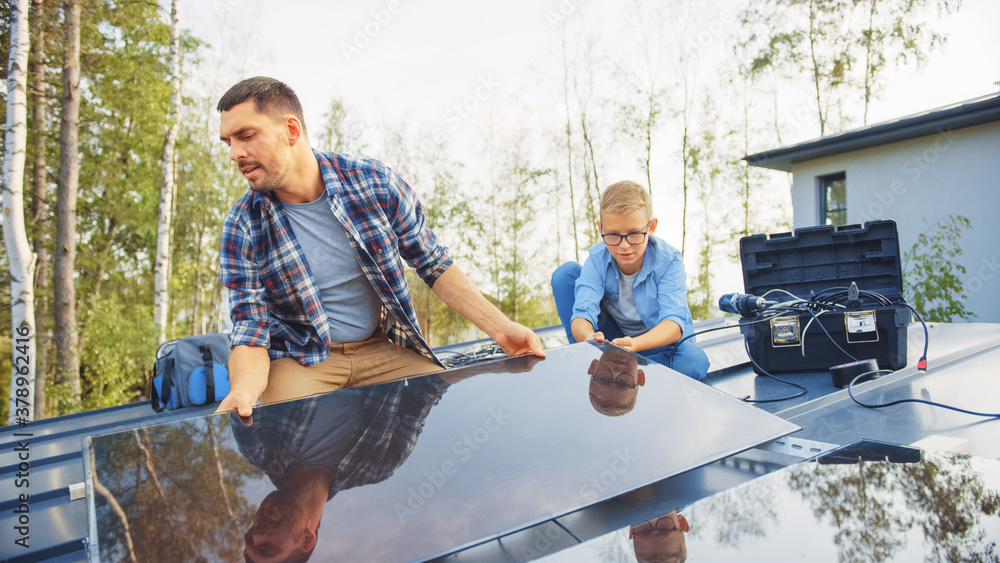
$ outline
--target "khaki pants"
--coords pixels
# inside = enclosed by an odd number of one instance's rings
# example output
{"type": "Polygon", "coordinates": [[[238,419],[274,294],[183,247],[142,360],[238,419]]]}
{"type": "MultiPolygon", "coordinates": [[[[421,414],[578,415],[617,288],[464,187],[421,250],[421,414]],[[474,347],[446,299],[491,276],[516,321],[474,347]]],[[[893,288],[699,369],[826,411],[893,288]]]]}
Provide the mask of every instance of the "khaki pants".
{"type": "Polygon", "coordinates": [[[324,362],[310,366],[303,366],[291,357],[271,361],[267,386],[262,395],[261,403],[269,403],[293,399],[344,388],[380,383],[414,375],[436,372],[444,369],[436,363],[412,350],[393,344],[381,331],[377,331],[372,337],[365,341],[331,345],[329,358],[324,362]]]}

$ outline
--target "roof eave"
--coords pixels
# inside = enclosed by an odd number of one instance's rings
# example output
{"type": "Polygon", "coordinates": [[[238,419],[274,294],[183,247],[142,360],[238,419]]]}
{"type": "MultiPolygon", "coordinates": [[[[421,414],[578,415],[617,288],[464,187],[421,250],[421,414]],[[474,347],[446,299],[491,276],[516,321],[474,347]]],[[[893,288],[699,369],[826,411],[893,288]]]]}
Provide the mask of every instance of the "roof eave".
{"type": "Polygon", "coordinates": [[[995,94],[983,99],[981,98],[955,106],[869,126],[789,146],[745,156],[743,160],[749,165],[790,172],[793,164],[853,151],[866,149],[892,143],[992,122],[1000,121],[1000,94],[995,94]]]}

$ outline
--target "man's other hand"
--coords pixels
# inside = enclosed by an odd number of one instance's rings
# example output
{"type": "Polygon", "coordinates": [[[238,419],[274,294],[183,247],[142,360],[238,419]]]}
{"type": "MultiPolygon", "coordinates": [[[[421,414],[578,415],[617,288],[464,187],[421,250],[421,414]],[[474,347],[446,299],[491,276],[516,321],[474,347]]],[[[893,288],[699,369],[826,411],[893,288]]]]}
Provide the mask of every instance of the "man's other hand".
{"type": "Polygon", "coordinates": [[[503,325],[499,334],[494,335],[494,339],[505,353],[510,357],[526,355],[534,355],[544,358],[545,356],[540,340],[534,332],[520,324],[509,321],[503,325]]]}

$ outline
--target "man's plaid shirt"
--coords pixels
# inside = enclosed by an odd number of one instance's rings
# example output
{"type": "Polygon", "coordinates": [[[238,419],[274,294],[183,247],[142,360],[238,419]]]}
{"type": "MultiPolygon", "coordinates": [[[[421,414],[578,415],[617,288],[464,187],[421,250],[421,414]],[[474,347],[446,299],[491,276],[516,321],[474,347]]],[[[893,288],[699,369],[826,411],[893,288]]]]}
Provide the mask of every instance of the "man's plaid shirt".
{"type": "MultiPolygon", "coordinates": [[[[223,226],[220,255],[222,284],[231,291],[232,344],[268,348],[271,360],[291,356],[306,366],[327,360],[330,343],[326,313],[305,257],[293,233],[280,200],[276,196],[259,194],[248,189],[230,212],[223,226]]],[[[403,258],[429,286],[452,264],[445,248],[439,245],[433,232],[425,226],[422,207],[411,187],[382,163],[340,154],[315,151],[332,212],[347,230],[349,241],[365,275],[382,301],[383,313],[379,323],[391,341],[437,361],[419,330],[403,268],[403,258]]]]}
{"type": "Polygon", "coordinates": [[[390,383],[346,389],[313,397],[269,405],[254,410],[252,425],[243,426],[236,414],[231,415],[231,425],[239,450],[250,463],[267,473],[276,487],[280,488],[289,469],[298,465],[310,465],[309,460],[302,459],[305,439],[313,424],[325,424],[325,415],[335,411],[340,401],[364,401],[351,437],[351,448],[336,467],[326,467],[335,477],[330,494],[362,485],[381,482],[391,476],[412,452],[431,408],[438,403],[449,386],[437,376],[430,375],[390,383]]]}

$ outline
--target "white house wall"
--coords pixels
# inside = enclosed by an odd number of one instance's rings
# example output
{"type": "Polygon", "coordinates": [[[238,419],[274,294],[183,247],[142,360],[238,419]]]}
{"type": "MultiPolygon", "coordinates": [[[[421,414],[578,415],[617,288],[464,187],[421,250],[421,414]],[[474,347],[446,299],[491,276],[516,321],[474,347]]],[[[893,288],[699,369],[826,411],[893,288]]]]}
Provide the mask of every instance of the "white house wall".
{"type": "Polygon", "coordinates": [[[817,225],[820,220],[818,177],[841,172],[846,174],[848,223],[857,223],[877,219],[892,219],[897,221],[902,252],[911,248],[920,232],[932,229],[937,222],[950,214],[966,216],[972,227],[961,234],[963,254],[960,261],[967,269],[963,282],[968,299],[966,304],[979,321],[1000,322],[1000,174],[1000,123],[994,122],[877,147],[794,164],[792,192],[795,228],[817,225]]]}

